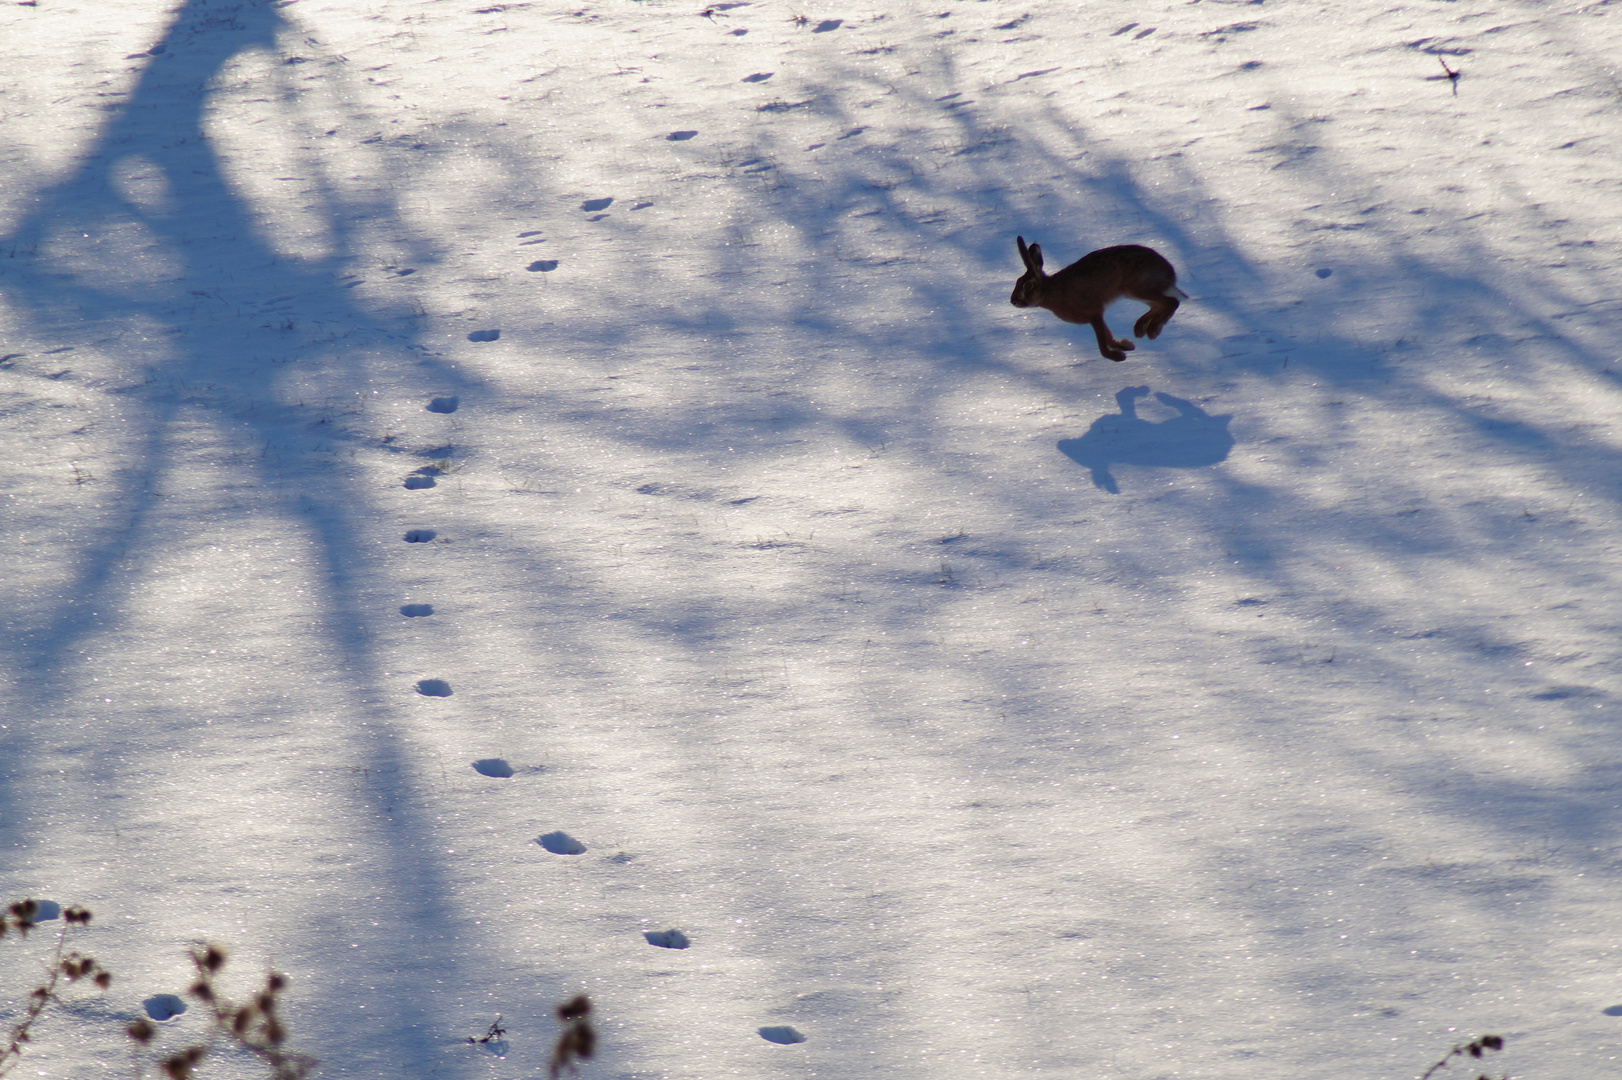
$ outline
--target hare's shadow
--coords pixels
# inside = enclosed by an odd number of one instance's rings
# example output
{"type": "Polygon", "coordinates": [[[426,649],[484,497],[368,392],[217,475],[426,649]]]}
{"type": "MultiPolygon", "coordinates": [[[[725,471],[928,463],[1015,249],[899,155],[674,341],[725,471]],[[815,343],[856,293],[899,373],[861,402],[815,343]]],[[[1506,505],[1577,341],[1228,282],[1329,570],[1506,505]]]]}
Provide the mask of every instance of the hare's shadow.
{"type": "Polygon", "coordinates": [[[1213,465],[1225,460],[1234,443],[1228,428],[1231,416],[1212,416],[1188,401],[1163,393],[1155,393],[1156,399],[1177,411],[1177,415],[1157,424],[1137,417],[1136,400],[1149,394],[1148,386],[1127,387],[1115,395],[1120,412],[1099,417],[1082,437],[1059,441],[1058,448],[1068,457],[1091,470],[1093,482],[1099,488],[1118,494],[1118,485],[1110,470],[1115,465],[1191,468],[1213,465]]]}

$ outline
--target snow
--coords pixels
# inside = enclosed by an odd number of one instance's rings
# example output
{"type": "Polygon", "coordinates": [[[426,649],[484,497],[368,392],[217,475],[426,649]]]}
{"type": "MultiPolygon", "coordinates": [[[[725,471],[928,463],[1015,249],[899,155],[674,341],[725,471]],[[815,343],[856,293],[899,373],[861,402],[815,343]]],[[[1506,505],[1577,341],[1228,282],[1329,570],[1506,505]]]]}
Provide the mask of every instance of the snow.
{"type": "MultiPolygon", "coordinates": [[[[604,1038],[587,1078],[1124,1076],[1128,1078],[1412,1076],[1473,1033],[1505,1035],[1502,1068],[1529,1079],[1615,1072],[1622,914],[1622,592],[1618,10],[1609,0],[1318,5],[1304,0],[849,4],[408,0],[40,0],[0,11],[9,76],[0,87],[0,413],[9,436],[0,521],[11,565],[0,590],[0,879],[4,895],[86,905],[97,921],[71,938],[117,980],[46,1015],[22,1064],[30,1076],[95,1077],[126,1068],[122,1022],[186,986],[192,942],[228,944],[230,987],[285,970],[291,1039],[332,1077],[523,1077],[545,1070],[560,1001],[588,992],[604,1038]],[[1170,258],[1190,300],[1122,365],[1100,359],[1090,330],[1009,306],[1022,234],[1055,269],[1108,244],[1145,243],[1170,258]]],[[[17,1016],[48,939],[0,942],[0,1022],[17,1016]]],[[[172,1046],[204,1030],[195,1009],[161,1025],[172,1046]]],[[[204,1075],[260,1075],[228,1054],[204,1075]]],[[[1109,316],[1120,334],[1142,308],[1124,301],[1109,316]]]]}

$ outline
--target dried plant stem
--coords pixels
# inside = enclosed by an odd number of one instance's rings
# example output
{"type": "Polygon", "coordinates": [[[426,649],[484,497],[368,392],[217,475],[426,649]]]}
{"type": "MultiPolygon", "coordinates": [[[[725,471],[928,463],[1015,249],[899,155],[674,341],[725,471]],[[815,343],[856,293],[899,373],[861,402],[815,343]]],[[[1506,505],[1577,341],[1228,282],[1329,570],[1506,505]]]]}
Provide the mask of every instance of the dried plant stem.
{"type": "MultiPolygon", "coordinates": [[[[1503,1039],[1497,1035],[1487,1034],[1466,1043],[1456,1045],[1445,1055],[1422,1074],[1418,1080],[1429,1080],[1434,1074],[1447,1067],[1452,1058],[1468,1056],[1479,1060],[1487,1050],[1498,1051],[1503,1048],[1503,1039]]],[[[1484,1073],[1475,1080],[1491,1080],[1484,1073]]]]}
{"type": "MultiPolygon", "coordinates": [[[[65,923],[58,933],[55,948],[48,966],[49,975],[46,981],[31,991],[24,1017],[13,1027],[7,1047],[0,1054],[0,1077],[5,1076],[15,1067],[31,1037],[31,1028],[52,1001],[60,1002],[56,989],[65,975],[70,983],[89,976],[101,990],[110,986],[112,976],[93,959],[76,952],[64,954],[68,931],[75,925],[88,925],[92,913],[76,905],[60,913],[65,923]]],[[[23,938],[36,926],[35,917],[39,912],[39,904],[30,898],[10,905],[6,913],[0,916],[0,937],[14,929],[23,938]]]]}

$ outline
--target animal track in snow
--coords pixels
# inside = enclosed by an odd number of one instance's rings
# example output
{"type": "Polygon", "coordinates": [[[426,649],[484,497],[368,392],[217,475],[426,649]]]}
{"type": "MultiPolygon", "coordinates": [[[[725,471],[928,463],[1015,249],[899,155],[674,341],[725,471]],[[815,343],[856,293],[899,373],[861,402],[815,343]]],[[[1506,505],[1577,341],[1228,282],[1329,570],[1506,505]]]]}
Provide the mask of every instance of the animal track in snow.
{"type": "Polygon", "coordinates": [[[415,689],[421,695],[431,697],[451,697],[453,692],[449,683],[440,679],[424,679],[415,684],[415,689]]]}
{"type": "Polygon", "coordinates": [[[403,486],[409,490],[417,490],[437,487],[437,482],[433,475],[423,473],[406,477],[403,486]]]}
{"type": "Polygon", "coordinates": [[[473,769],[483,776],[495,778],[510,778],[515,774],[512,767],[506,760],[499,758],[482,759],[472,763],[473,769]]]}
{"type": "Polygon", "coordinates": [[[646,931],[642,934],[649,944],[660,948],[680,950],[690,947],[690,941],[681,931],[673,929],[662,931],[646,931]]]}
{"type": "Polygon", "coordinates": [[[453,395],[449,397],[436,397],[425,407],[427,411],[444,414],[455,413],[459,405],[459,399],[453,395]]]}
{"type": "Polygon", "coordinates": [[[584,201],[580,206],[580,210],[590,213],[606,210],[614,201],[614,197],[606,197],[604,198],[592,199],[584,201]]]}
{"type": "Polygon", "coordinates": [[[57,902],[46,900],[37,900],[33,921],[40,922],[54,920],[61,916],[61,907],[57,902]]]}
{"type": "Polygon", "coordinates": [[[679,130],[672,132],[666,136],[666,141],[686,141],[695,137],[699,132],[695,130],[679,130]]]}
{"type": "Polygon", "coordinates": [[[538,260],[527,265],[527,270],[534,272],[549,272],[556,269],[559,264],[559,260],[538,260]]]}
{"type": "Polygon", "coordinates": [[[758,1029],[761,1037],[767,1041],[782,1045],[789,1045],[806,1042],[806,1036],[790,1026],[769,1026],[758,1029]]]}
{"type": "Polygon", "coordinates": [[[557,831],[538,837],[537,841],[546,851],[559,855],[576,855],[584,853],[587,849],[583,844],[561,831],[557,831]]]}
{"type": "Polygon", "coordinates": [[[774,72],[758,72],[744,77],[741,81],[747,83],[758,83],[766,81],[773,77],[774,72]]]}
{"type": "Polygon", "coordinates": [[[434,615],[434,610],[431,604],[408,604],[400,607],[400,614],[408,618],[424,617],[434,615]]]}
{"type": "Polygon", "coordinates": [[[403,538],[406,543],[425,543],[433,541],[438,534],[433,530],[423,529],[415,529],[407,532],[403,538]]]}
{"type": "Polygon", "coordinates": [[[468,334],[467,339],[471,342],[490,342],[498,340],[500,336],[500,329],[476,330],[468,334]]]}
{"type": "Polygon", "coordinates": [[[173,994],[158,994],[143,1000],[142,1005],[148,1017],[154,1021],[163,1022],[171,1020],[186,1012],[188,1007],[182,998],[173,994]]]}

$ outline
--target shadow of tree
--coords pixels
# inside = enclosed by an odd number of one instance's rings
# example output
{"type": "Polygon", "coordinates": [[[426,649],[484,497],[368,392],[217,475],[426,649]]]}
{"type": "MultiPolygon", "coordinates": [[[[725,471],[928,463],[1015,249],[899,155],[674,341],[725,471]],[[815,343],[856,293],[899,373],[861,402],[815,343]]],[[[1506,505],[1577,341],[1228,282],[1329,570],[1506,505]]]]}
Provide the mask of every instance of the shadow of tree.
{"type": "MultiPolygon", "coordinates": [[[[1386,469],[1376,498],[1325,506],[1298,476],[1308,468],[1345,478],[1366,464],[1334,457],[1361,437],[1339,398],[1356,395],[1396,416],[1480,432],[1482,460],[1582,471],[1614,507],[1622,457],[1600,437],[1521,421],[1486,423],[1485,403],[1434,378],[1414,340],[1435,341],[1466,323],[1549,325],[1539,307],[1577,304],[1558,284],[1500,264],[1486,235],[1464,237],[1446,259],[1401,242],[1357,270],[1362,279],[1405,283],[1406,294],[1385,298],[1392,324],[1379,341],[1359,337],[1327,289],[1312,293],[1310,266],[1269,266],[1216,209],[1192,166],[1162,158],[1155,164],[1170,181],[1155,186],[1133,161],[1089,140],[1089,127],[1056,105],[1024,112],[1016,125],[995,110],[953,109],[935,134],[873,143],[802,167],[794,133],[760,124],[721,158],[758,174],[730,176],[739,206],[707,253],[709,291],[681,313],[644,303],[642,283],[659,272],[649,255],[614,298],[647,314],[609,335],[616,346],[637,350],[662,335],[693,332],[746,343],[758,327],[801,336],[805,353],[787,400],[773,404],[776,439],[752,451],[760,464],[794,459],[799,441],[874,443],[883,424],[867,408],[867,372],[850,370],[832,345],[896,375],[894,412],[912,417],[913,451],[942,479],[952,440],[929,424],[953,411],[952,396],[1007,380],[1031,398],[1070,405],[1086,396],[1072,375],[998,324],[1007,288],[1018,274],[1011,236],[1074,221],[1089,239],[1066,259],[1108,241],[1164,245],[1178,267],[1191,266],[1203,323],[1183,319],[1135,363],[1154,363],[1170,387],[1255,380],[1257,398],[1310,377],[1324,405],[1320,428],[1288,440],[1278,417],[1247,416],[1245,439],[1278,440],[1285,478],[1267,482],[1209,469],[1197,478],[1202,498],[1179,498],[1176,530],[1194,537],[1184,567],[1238,564],[1250,590],[1290,592],[1323,604],[1344,640],[1424,640],[1424,654],[1399,646],[1362,657],[1402,704],[1444,696],[1461,670],[1494,679],[1505,655],[1521,650],[1497,616],[1448,612],[1448,631],[1431,636],[1414,601],[1435,598],[1424,559],[1456,559],[1464,569],[1487,543],[1535,556],[1537,541],[1510,534],[1498,508],[1474,504],[1414,528],[1390,504],[1427,497],[1429,476],[1386,469]],[[764,216],[796,239],[791,291],[752,227],[764,216]],[[1312,522],[1304,535],[1278,529],[1279,520],[1312,522]],[[865,289],[894,304],[854,304],[865,289]],[[1361,580],[1341,569],[1355,551],[1361,580]],[[1359,581],[1379,581],[1385,590],[1373,596],[1359,581]],[[1023,190],[1008,178],[1040,177],[1023,190]]],[[[1365,748],[1355,724],[1329,728],[1312,750],[1329,773],[1401,775],[1406,793],[1395,801],[1455,836],[1489,825],[1505,844],[1526,827],[1511,807],[1539,800],[1536,783],[1430,785],[1430,756],[1365,748]]],[[[1134,415],[1140,388],[1128,388],[1084,436],[1059,444],[1106,491],[1119,492],[1112,464],[1197,470],[1228,459],[1236,444],[1228,422],[1166,392],[1158,397],[1180,415],[1156,425],[1134,415]]],[[[820,74],[808,97],[829,129],[862,130],[864,98],[899,97],[898,115],[939,117],[938,98],[968,91],[970,80],[942,54],[915,84],[881,84],[853,66],[820,74]]],[[[1108,550],[1068,560],[1058,577],[1079,591],[1092,579],[1188,587],[1165,568],[1163,531],[1115,520],[1108,550]]],[[[951,588],[861,613],[872,630],[846,691],[853,702],[870,703],[873,639],[901,640],[952,622],[960,573],[929,578],[951,588]]],[[[967,694],[1092,717],[1117,707],[1107,686],[1108,705],[1052,694],[1045,685],[1075,677],[1058,666],[1033,673],[992,661],[958,667],[967,694]]],[[[638,624],[648,644],[676,635],[696,659],[726,637],[726,603],[670,597],[649,603],[638,624]]],[[[664,452],[692,445],[670,435],[742,427],[750,408],[740,396],[673,408],[655,431],[627,424],[620,445],[664,452]]],[[[989,579],[1051,565],[1009,526],[994,542],[951,549],[989,579]]],[[[1563,794],[1540,823],[1585,850],[1610,850],[1617,830],[1572,806],[1588,796],[1563,794]]],[[[1041,485],[991,484],[978,492],[1002,523],[1051,517],[1055,494],[1041,485]]],[[[1239,723],[1211,737],[1281,775],[1297,765],[1298,739],[1258,740],[1239,723]]],[[[1262,711],[1283,726],[1309,691],[1260,646],[1245,659],[1278,695],[1262,711]]],[[[1599,374],[1610,358],[1570,340],[1550,340],[1557,370],[1599,374]]],[[[1320,823],[1326,850],[1379,842],[1379,830],[1353,820],[1320,823]]],[[[827,647],[802,605],[781,619],[758,619],[807,649],[827,647]]],[[[1251,870],[1224,867],[1237,896],[1289,873],[1291,855],[1251,870]]],[[[796,596],[839,595],[811,566],[787,568],[796,596]]],[[[1164,695],[1203,691],[1162,669],[1138,671],[1164,695]]],[[[1301,166],[1307,190],[1351,181],[1324,163],[1301,166]]],[[[1588,570],[1544,563],[1563,591],[1582,594],[1588,570]]],[[[747,346],[715,357],[740,382],[748,377],[747,346]]],[[[1453,898],[1484,922],[1500,915],[1486,895],[1453,898]]],[[[1122,773],[1153,765],[1127,746],[1109,762],[1122,773]]],[[[1334,670],[1335,650],[1313,657],[1292,649],[1291,664],[1334,670]]],[[[1508,371],[1518,359],[1508,340],[1481,342],[1508,371]]],[[[1356,916],[1339,899],[1312,903],[1325,920],[1356,916]]],[[[954,763],[965,777],[988,767],[968,748],[954,763]]],[[[1127,628],[1098,632],[1131,655],[1127,628]]],[[[884,742],[882,709],[869,716],[875,745],[884,742]]],[[[1584,864],[1609,878],[1616,872],[1598,854],[1584,864]]],[[[903,676],[885,685],[892,698],[907,696],[903,676]]],[[[1522,367],[1514,379],[1560,379],[1522,367]]]]}
{"type": "MultiPolygon", "coordinates": [[[[343,278],[362,255],[359,222],[393,230],[426,261],[432,250],[412,239],[386,195],[362,202],[323,181],[323,164],[311,154],[305,211],[325,229],[325,254],[290,255],[277,245],[276,223],[250,211],[238,182],[251,160],[230,176],[210,113],[218,83],[234,62],[275,51],[288,27],[280,4],[187,0],[176,8],[130,91],[64,177],[37,190],[16,226],[2,240],[6,293],[36,339],[98,331],[129,341],[121,360],[145,360],[145,373],[116,367],[109,378],[125,404],[118,434],[103,433],[136,467],[120,477],[110,514],[115,524],[81,550],[61,553],[73,566],[53,612],[18,635],[20,693],[34,715],[49,716],[60,700],[98,675],[85,650],[95,636],[135,621],[138,586],[153,574],[162,553],[235,516],[239,506],[177,506],[167,495],[191,486],[182,476],[215,469],[270,499],[271,511],[312,541],[320,593],[308,599],[309,625],[351,676],[352,698],[340,703],[354,747],[363,805],[389,808],[387,825],[357,824],[382,854],[375,881],[334,881],[320,914],[349,908],[356,891],[400,890],[421,900],[420,932],[451,939],[464,916],[448,902],[443,867],[412,789],[415,764],[405,757],[369,641],[369,602],[356,588],[356,565],[377,540],[359,528],[375,498],[343,471],[299,452],[347,435],[328,422],[345,408],[305,408],[308,386],[286,361],[291,321],[275,304],[297,298],[299,312],[333,343],[329,396],[353,399],[377,360],[416,365],[426,387],[467,393],[479,384],[427,356],[402,305],[361,305],[343,278]],[[288,430],[318,426],[302,447],[284,443],[288,430]]],[[[379,1051],[391,1072],[422,1060],[433,1048],[428,1000],[402,986],[377,1013],[390,1030],[379,1051]]],[[[425,958],[391,929],[367,935],[356,928],[375,971],[417,972],[425,958]]],[[[261,668],[263,710],[278,712],[273,665],[261,668]]],[[[142,892],[156,923],[171,906],[142,892]]],[[[433,954],[433,967],[458,963],[452,949],[433,954]]],[[[147,940],[162,940],[168,928],[152,924],[147,940]]],[[[111,782],[121,790],[137,782],[127,774],[111,782]]],[[[302,989],[320,997],[338,988],[315,986],[302,989]]],[[[310,911],[297,920],[309,926],[322,917],[310,911]]],[[[156,793],[127,791],[133,803],[156,793]]]]}
{"type": "MultiPolygon", "coordinates": [[[[1153,349],[1134,356],[1173,388],[1247,375],[1266,387],[1287,382],[1281,354],[1336,394],[1356,392],[1393,411],[1419,407],[1478,432],[1494,460],[1579,468],[1615,503],[1622,460],[1601,435],[1496,420],[1483,404],[1434,381],[1390,340],[1433,338],[1471,318],[1540,322],[1533,300],[1571,299],[1508,275],[1494,279],[1490,238],[1467,239],[1447,264],[1400,244],[1361,274],[1444,290],[1448,301],[1407,300],[1387,342],[1364,342],[1336,327],[1330,294],[1297,295],[1288,268],[1266,265],[1225,217],[1188,210],[1209,200],[1193,165],[1158,161],[1173,180],[1157,190],[1127,152],[1109,148],[1060,104],[942,108],[974,81],[943,52],[899,87],[835,58],[815,73],[807,109],[832,130],[860,131],[869,100],[890,97],[893,114],[939,121],[929,136],[849,142],[843,155],[803,164],[788,120],[732,132],[714,168],[722,223],[683,236],[696,277],[677,278],[668,242],[630,252],[615,276],[598,275],[592,303],[624,317],[564,319],[549,331],[555,345],[601,357],[664,356],[670,339],[704,340],[711,384],[638,411],[575,410],[561,390],[527,386],[528,402],[571,449],[560,459],[513,462],[548,481],[633,455],[684,469],[766,414],[772,434],[745,451],[758,476],[804,455],[794,440],[871,445],[900,428],[937,485],[955,448],[937,426],[959,395],[1003,381],[1029,400],[1097,411],[1060,335],[1008,321],[1014,232],[1068,234],[1062,243],[1153,242],[1204,283],[1205,324],[1180,317],[1153,349]],[[877,415],[870,377],[892,367],[897,378],[877,415]],[[793,238],[792,257],[759,248],[774,226],[793,238]],[[794,364],[760,377],[753,362],[794,351],[794,364]]],[[[186,0],[133,92],[67,179],[49,186],[8,237],[8,287],[40,328],[73,320],[153,326],[166,342],[133,434],[119,536],[82,552],[65,601],[25,643],[34,709],[43,716],[87,639],[129,607],[130,562],[166,527],[158,494],[189,455],[177,425],[197,415],[243,452],[235,467],[310,531],[322,556],[326,642],[361,673],[349,709],[373,801],[403,808],[385,840],[385,880],[426,897],[420,926],[466,924],[449,903],[448,869],[413,801],[369,633],[353,567],[374,541],[358,524],[376,515],[373,497],[343,474],[258,450],[299,420],[285,393],[286,368],[242,357],[281,352],[270,298],[287,295],[344,329],[346,343],[419,365],[425,387],[474,395],[481,383],[424,354],[407,313],[367,307],[336,283],[363,245],[352,224],[369,218],[399,227],[399,207],[387,197],[364,203],[319,180],[312,192],[329,255],[289,259],[228,180],[204,116],[210,83],[237,56],[273,47],[288,25],[278,7],[186,0]],[[173,200],[163,212],[120,194],[119,163],[137,159],[159,173],[173,200]],[[167,278],[130,281],[116,273],[123,254],[157,250],[175,268],[167,278]],[[107,238],[78,263],[62,255],[61,237],[107,238]],[[232,292],[235,278],[265,284],[269,297],[232,292]]],[[[669,696],[670,720],[628,734],[656,758],[759,790],[685,811],[699,816],[766,908],[808,886],[787,869],[761,869],[735,807],[794,795],[812,821],[821,789],[703,760],[746,716],[763,731],[810,714],[785,684],[734,677],[721,664],[819,664],[817,698],[835,701],[869,741],[922,776],[1024,791],[1023,762],[905,710],[925,690],[960,686],[949,703],[997,701],[988,729],[1051,755],[1045,723],[1087,730],[1089,768],[1124,784],[1151,784],[1161,751],[1113,738],[1103,721],[1134,693],[1180,694],[1204,674],[1133,655],[1154,641],[1123,616],[1098,632],[1093,651],[1123,659],[1121,683],[1089,683],[1069,665],[1020,666],[964,650],[923,678],[881,643],[944,637],[971,591],[939,580],[897,594],[897,561],[776,566],[786,603],[748,608],[723,588],[684,596],[634,567],[598,564],[575,540],[560,543],[539,530],[511,552],[512,569],[547,566],[545,615],[515,633],[534,656],[561,651],[538,681],[552,700],[565,688],[617,715],[617,661],[650,654],[712,676],[709,695],[669,696]],[[828,604],[866,589],[891,603],[828,604]],[[922,738],[929,759],[905,757],[922,738]]],[[[1289,482],[1239,478],[1225,469],[1187,475],[1209,498],[1179,503],[1179,526],[1199,543],[1186,565],[1215,565],[1238,552],[1255,591],[1332,592],[1348,636],[1407,627],[1400,602],[1362,595],[1273,522],[1312,518],[1318,547],[1365,560],[1367,581],[1403,577],[1405,558],[1496,543],[1529,552],[1536,542],[1510,538],[1490,508],[1466,507],[1419,531],[1359,507],[1322,506],[1289,482]]],[[[1616,828],[1577,797],[1544,798],[1532,782],[1436,785],[1423,764],[1364,745],[1356,725],[1322,728],[1311,765],[1321,775],[1396,776],[1407,788],[1391,802],[1431,815],[1438,830],[1488,827],[1513,838],[1518,807],[1538,806],[1556,834],[1596,847],[1613,842],[1616,828]]],[[[1053,516],[1053,490],[1005,483],[980,489],[986,517],[1010,523],[992,543],[954,542],[953,558],[996,578],[1036,570],[1077,596],[1095,580],[1183,587],[1153,560],[1166,531],[1148,525],[1098,554],[1060,556],[1025,545],[1016,524],[1053,516]]],[[[1156,424],[1135,415],[1148,386],[1130,387],[1063,452],[1116,495],[1115,465],[1197,470],[1231,458],[1230,422],[1164,390],[1155,397],[1179,415],[1156,424]]],[[[1228,661],[1258,675],[1277,696],[1238,710],[1253,728],[1204,730],[1212,745],[1262,775],[1288,775],[1301,741],[1265,739],[1268,724],[1294,723],[1309,682],[1337,669],[1245,653],[1228,661]]],[[[1349,811],[1341,821],[1299,812],[1278,854],[1209,855],[1205,869],[1234,897],[1260,896],[1300,865],[1380,844],[1380,830],[1349,811]]],[[[1393,651],[1370,657],[1394,698],[1426,685],[1431,656],[1488,674],[1511,646],[1487,618],[1463,619],[1419,653],[1393,651]]],[[[405,991],[388,995],[384,1052],[408,1066],[428,1050],[426,1005],[405,991]]],[[[1320,466],[1353,438],[1352,421],[1327,408],[1322,428],[1280,450],[1295,470],[1320,466]]],[[[409,971],[455,956],[442,941],[408,947],[382,931],[367,939],[409,971]]],[[[1147,811],[1124,846],[1174,860],[1184,840],[1147,811]]],[[[972,799],[952,807],[987,835],[1022,844],[1002,807],[972,799]]],[[[946,845],[912,859],[915,880],[949,882],[963,869],[960,849],[946,845]]],[[[680,548],[724,582],[741,545],[703,540],[680,548]]],[[[683,491],[684,506],[715,508],[745,503],[714,474],[683,491]]],[[[369,378],[363,358],[346,348],[328,378],[334,393],[351,394],[369,378]]],[[[843,761],[849,745],[805,752],[812,725],[779,733],[795,760],[843,761]]],[[[1302,899],[1303,921],[1356,917],[1355,900],[1302,899]]],[[[926,968],[922,951],[873,961],[894,986],[926,968]]],[[[1595,350],[1559,343],[1559,365],[1596,372],[1609,360],[1595,350]]],[[[599,526],[613,537],[659,515],[637,503],[599,526]]],[[[622,474],[607,481],[620,495],[659,498],[660,483],[622,474]]],[[[1458,902],[1485,920],[1495,911],[1486,890],[1458,902]]],[[[814,981],[818,960],[810,955],[782,984],[814,981]]],[[[1508,371],[1514,342],[1481,342],[1508,371]]],[[[1246,416],[1258,436],[1278,434],[1273,417],[1246,416]]],[[[1397,481],[1387,499],[1421,494],[1424,485],[1397,481]]],[[[1563,587],[1585,587],[1581,571],[1553,571],[1563,587]]],[[[581,739],[620,738],[618,718],[581,739]]],[[[1134,895],[1126,872],[1110,887],[1134,895]]],[[[494,127],[469,137],[500,143],[494,127]]],[[[1144,1003],[1165,991],[1135,987],[1144,1003]]]]}

